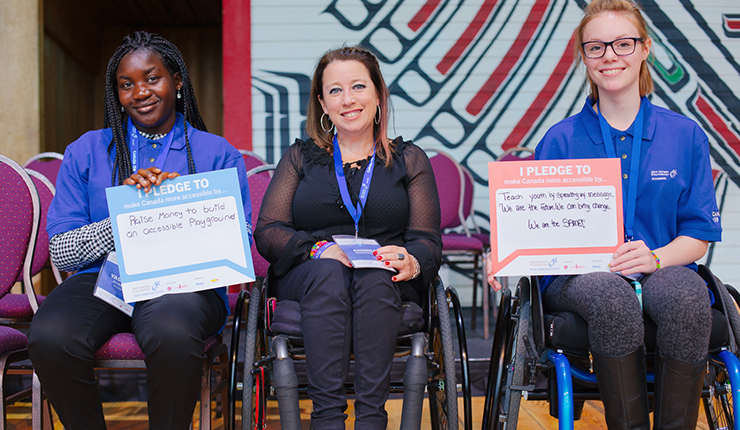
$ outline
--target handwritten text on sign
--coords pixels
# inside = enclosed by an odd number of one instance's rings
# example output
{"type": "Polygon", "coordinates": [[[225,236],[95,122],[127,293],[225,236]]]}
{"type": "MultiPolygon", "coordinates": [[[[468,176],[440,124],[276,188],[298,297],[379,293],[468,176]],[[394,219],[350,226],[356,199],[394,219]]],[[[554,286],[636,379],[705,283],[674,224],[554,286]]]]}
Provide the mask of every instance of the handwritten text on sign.
{"type": "Polygon", "coordinates": [[[561,160],[554,161],[498,162],[489,164],[493,255],[494,271],[500,275],[512,275],[580,273],[607,269],[608,257],[622,241],[622,204],[619,160],[561,160]]]}
{"type": "Polygon", "coordinates": [[[235,168],[169,179],[147,193],[130,185],[106,189],[118,255],[124,298],[129,302],[150,299],[166,293],[197,291],[228,285],[252,281],[254,276],[238,177],[235,168]]]}
{"type": "Polygon", "coordinates": [[[233,196],[208,200],[204,202],[187,203],[156,209],[150,209],[139,212],[119,215],[117,221],[121,236],[121,243],[124,249],[130,248],[155,249],[185,236],[189,241],[198,246],[200,253],[194,253],[186,247],[167,247],[167,251],[153,259],[147,252],[136,252],[126,255],[126,273],[133,275],[157,270],[162,267],[171,267],[195,264],[202,261],[202,253],[207,253],[213,259],[230,259],[239,265],[246,266],[241,244],[234,241],[213,241],[214,231],[221,235],[241,236],[236,202],[233,196]]]}

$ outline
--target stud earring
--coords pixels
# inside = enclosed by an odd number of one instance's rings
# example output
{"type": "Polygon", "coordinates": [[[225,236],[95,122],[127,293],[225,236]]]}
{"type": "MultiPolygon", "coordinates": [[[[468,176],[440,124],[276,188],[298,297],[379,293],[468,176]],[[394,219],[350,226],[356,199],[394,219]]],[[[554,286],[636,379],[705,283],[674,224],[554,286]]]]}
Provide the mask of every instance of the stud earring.
{"type": "Polygon", "coordinates": [[[125,112],[125,110],[123,106],[121,106],[121,112],[125,112]]]}

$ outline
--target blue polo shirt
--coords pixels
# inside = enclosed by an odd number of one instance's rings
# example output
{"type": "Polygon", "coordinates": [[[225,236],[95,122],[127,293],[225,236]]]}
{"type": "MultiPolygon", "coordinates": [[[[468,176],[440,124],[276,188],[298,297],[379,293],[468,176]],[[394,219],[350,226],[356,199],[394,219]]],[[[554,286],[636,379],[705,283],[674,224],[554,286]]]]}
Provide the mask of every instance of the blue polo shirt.
{"type": "MultiPolygon", "coordinates": [[[[49,237],[85,226],[109,218],[105,189],[110,187],[115,157],[115,148],[112,144],[112,130],[108,129],[89,131],[66,148],[63,161],[57,179],[56,192],[49,209],[47,220],[47,230],[49,237]]],[[[200,173],[234,167],[237,169],[250,244],[252,243],[251,213],[251,204],[245,165],[241,154],[223,138],[194,128],[188,122],[187,130],[196,172],[200,173]]],[[[187,150],[185,144],[183,121],[182,115],[178,113],[175,125],[170,132],[175,134],[162,170],[168,172],[177,172],[183,176],[188,175],[187,150]]],[[[166,141],[167,137],[153,142],[139,135],[139,168],[153,167],[162,149],[161,142],[166,141]]],[[[78,273],[98,272],[103,262],[102,258],[79,270],[78,273]]],[[[216,290],[225,301],[227,310],[229,309],[225,286],[216,290]]]]}
{"type": "MultiPolygon", "coordinates": [[[[654,105],[644,97],[644,119],[634,227],[634,240],[643,240],[651,250],[665,246],[679,236],[686,236],[705,241],[720,241],[722,231],[712,178],[708,138],[696,122],[675,112],[654,105]]],[[[592,107],[594,102],[588,97],[580,113],[561,121],[549,129],[536,148],[535,158],[539,160],[606,158],[607,156],[597,114],[592,107]]],[[[612,141],[622,165],[623,197],[627,197],[634,126],[634,122],[627,131],[620,131],[610,126],[612,141]]],[[[693,263],[687,267],[696,270],[697,265],[693,263]]],[[[549,278],[542,282],[549,285],[549,278]]]]}

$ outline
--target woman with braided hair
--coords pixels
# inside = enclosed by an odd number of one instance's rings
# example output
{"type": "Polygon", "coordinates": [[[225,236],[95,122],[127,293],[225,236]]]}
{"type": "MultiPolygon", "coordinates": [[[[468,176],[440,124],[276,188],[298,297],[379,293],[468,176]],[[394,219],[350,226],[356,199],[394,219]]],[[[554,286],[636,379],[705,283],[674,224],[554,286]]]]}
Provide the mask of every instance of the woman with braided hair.
{"type": "MultiPolygon", "coordinates": [[[[88,132],[67,147],[57,181],[57,192],[49,210],[47,226],[52,260],[61,270],[77,272],[53,290],[40,306],[29,331],[29,353],[46,393],[66,429],[106,429],[98,388],[93,369],[93,355],[112,335],[131,331],[146,356],[149,424],[152,429],[188,429],[199,393],[206,338],[221,331],[229,311],[225,288],[191,293],[172,294],[137,303],[131,317],[92,295],[100,268],[107,254],[115,249],[105,192],[106,188],[125,184],[149,191],[150,187],[177,176],[235,167],[240,181],[246,219],[252,219],[245,167],[240,153],[224,139],[208,133],[200,115],[187,68],[177,47],[160,36],[144,32],[136,32],[125,38],[109,62],[105,80],[105,129],[88,132]]],[[[164,250],[144,250],[154,258],[164,250]]]]}

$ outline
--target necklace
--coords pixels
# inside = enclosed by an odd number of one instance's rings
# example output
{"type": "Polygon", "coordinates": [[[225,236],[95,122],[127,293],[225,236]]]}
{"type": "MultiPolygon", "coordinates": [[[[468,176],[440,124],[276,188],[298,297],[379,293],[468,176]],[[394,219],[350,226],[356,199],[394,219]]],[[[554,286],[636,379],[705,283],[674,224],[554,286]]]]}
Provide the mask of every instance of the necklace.
{"type": "Polygon", "coordinates": [[[150,140],[158,140],[166,136],[168,134],[166,133],[151,134],[143,132],[137,129],[138,133],[142,136],[150,140]]]}

